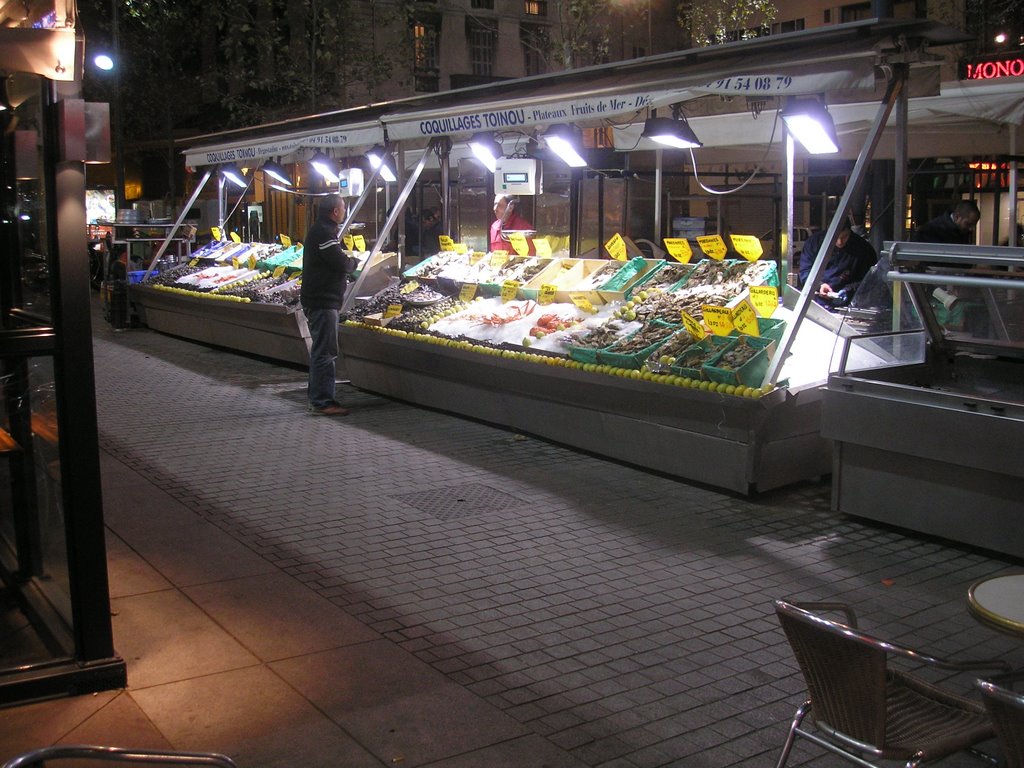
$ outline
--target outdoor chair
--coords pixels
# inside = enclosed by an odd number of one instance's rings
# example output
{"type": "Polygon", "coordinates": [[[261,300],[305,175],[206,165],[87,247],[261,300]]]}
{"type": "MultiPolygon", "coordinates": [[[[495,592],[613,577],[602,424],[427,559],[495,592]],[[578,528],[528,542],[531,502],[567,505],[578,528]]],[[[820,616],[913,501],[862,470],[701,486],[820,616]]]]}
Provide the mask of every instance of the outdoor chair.
{"type": "Polygon", "coordinates": [[[1024,694],[1014,692],[988,681],[978,680],[977,685],[981,692],[984,704],[992,720],[1004,762],[999,764],[1007,768],[1024,768],[1024,694]]]}
{"type": "Polygon", "coordinates": [[[968,749],[994,735],[994,728],[981,701],[974,701],[947,691],[916,676],[888,667],[889,656],[906,658],[918,664],[950,670],[983,670],[1008,671],[1009,665],[1000,661],[956,661],[944,660],[872,637],[858,630],[855,613],[846,605],[838,603],[794,603],[776,600],[775,610],[806,682],[809,698],[796,711],[776,768],[783,768],[798,735],[860,766],[877,766],[869,760],[898,760],[910,768],[968,749]],[[845,624],[823,618],[816,612],[839,612],[845,614],[845,624]],[[801,726],[809,712],[816,727],[813,731],[801,726]]]}
{"type": "Polygon", "coordinates": [[[38,749],[15,756],[3,764],[2,768],[43,768],[52,761],[72,759],[102,760],[111,762],[156,764],[180,766],[206,766],[210,768],[236,768],[235,763],[227,756],[216,753],[181,752],[161,750],[135,750],[104,746],[82,745],[57,745],[38,749]]]}

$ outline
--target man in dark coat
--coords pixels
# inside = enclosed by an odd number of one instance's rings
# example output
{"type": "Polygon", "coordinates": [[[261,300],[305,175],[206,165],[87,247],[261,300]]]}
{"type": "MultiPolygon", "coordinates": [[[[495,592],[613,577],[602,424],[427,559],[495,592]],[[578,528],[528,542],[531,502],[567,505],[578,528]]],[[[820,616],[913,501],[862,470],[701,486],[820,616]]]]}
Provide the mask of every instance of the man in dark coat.
{"type": "Polygon", "coordinates": [[[953,209],[929,221],[917,229],[912,239],[917,242],[962,244],[970,245],[975,243],[974,229],[980,218],[980,211],[976,203],[970,200],[960,200],[953,209]]]}
{"type": "MultiPolygon", "coordinates": [[[[835,237],[834,248],[820,276],[822,282],[817,288],[815,296],[816,301],[826,307],[843,306],[849,303],[861,281],[877,260],[877,254],[866,240],[851,231],[850,223],[844,221],[835,237]]],[[[824,243],[827,231],[823,230],[811,236],[805,243],[801,252],[799,266],[799,287],[803,288],[819,251],[824,243]]]]}

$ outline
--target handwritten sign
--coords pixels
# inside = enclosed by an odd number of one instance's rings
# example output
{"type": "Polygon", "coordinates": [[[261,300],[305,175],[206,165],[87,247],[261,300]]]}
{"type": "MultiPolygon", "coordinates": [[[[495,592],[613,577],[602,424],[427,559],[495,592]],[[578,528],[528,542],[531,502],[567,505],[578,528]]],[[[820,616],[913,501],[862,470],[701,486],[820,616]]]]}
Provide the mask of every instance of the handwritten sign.
{"type": "Polygon", "coordinates": [[[730,235],[733,247],[739,254],[749,261],[757,261],[764,253],[762,245],[760,241],[757,237],[749,235],[730,235]]]}
{"type": "Polygon", "coordinates": [[[402,314],[403,306],[402,304],[389,304],[383,316],[386,319],[390,319],[398,316],[402,314]]]}
{"type": "Polygon", "coordinates": [[[699,246],[702,250],[709,258],[717,260],[723,260],[727,254],[728,250],[723,238],[719,235],[712,235],[708,236],[700,236],[696,238],[699,246]]]}
{"type": "Polygon", "coordinates": [[[486,255],[486,253],[478,251],[475,251],[470,254],[469,258],[469,262],[470,266],[475,265],[481,261],[486,255]]]}
{"type": "Polygon", "coordinates": [[[455,245],[453,239],[447,235],[439,235],[438,240],[441,251],[450,252],[455,251],[455,245]]]}
{"type": "Polygon", "coordinates": [[[282,246],[288,248],[292,246],[292,242],[290,237],[285,234],[279,234],[279,240],[282,246]]]}
{"type": "Polygon", "coordinates": [[[688,313],[684,311],[681,314],[682,323],[687,332],[696,340],[700,340],[706,337],[707,333],[701,323],[688,313]]]}
{"type": "Polygon", "coordinates": [[[493,251],[490,261],[490,266],[495,269],[500,269],[508,260],[509,257],[506,251],[493,251]]]}
{"type": "Polygon", "coordinates": [[[279,278],[284,274],[286,267],[283,265],[276,267],[273,271],[272,276],[275,278],[279,278]]]}
{"type": "Polygon", "coordinates": [[[677,261],[681,263],[689,263],[693,255],[691,246],[686,238],[664,238],[663,243],[668,253],[677,261]]]}
{"type": "Polygon", "coordinates": [[[572,293],[570,296],[570,301],[585,312],[594,314],[595,310],[592,303],[586,294],[576,293],[572,293]]]}
{"type": "Polygon", "coordinates": [[[627,260],[627,250],[625,242],[619,233],[615,233],[605,244],[605,248],[613,259],[623,261],[627,260]]]}
{"type": "Polygon", "coordinates": [[[474,283],[464,283],[461,287],[459,295],[459,300],[463,302],[471,302],[475,296],[478,286],[474,283]]]}
{"type": "Polygon", "coordinates": [[[231,262],[233,268],[235,269],[239,269],[240,265],[239,259],[236,257],[232,257],[231,262]]]}
{"type": "Polygon", "coordinates": [[[466,254],[468,251],[468,247],[466,243],[459,242],[454,244],[454,249],[456,253],[461,254],[466,254]]]}
{"type": "Polygon", "coordinates": [[[507,280],[502,284],[501,293],[501,298],[502,302],[507,302],[513,300],[517,297],[521,282],[514,280],[507,280]]]}
{"type": "Polygon", "coordinates": [[[352,234],[346,234],[343,238],[343,245],[346,250],[353,250],[354,244],[354,240],[352,234]]]}
{"type": "Polygon", "coordinates": [[[537,257],[542,258],[549,258],[552,256],[552,252],[550,242],[545,238],[534,239],[534,246],[537,257]]]}
{"type": "Polygon", "coordinates": [[[731,311],[729,308],[716,306],[704,305],[702,308],[704,323],[711,330],[713,334],[720,336],[727,336],[734,328],[731,315],[731,311]]]}
{"type": "Polygon", "coordinates": [[[257,260],[255,255],[250,255],[247,261],[247,265],[248,269],[252,270],[256,268],[257,260]]]}
{"type": "Polygon", "coordinates": [[[222,231],[219,227],[213,226],[211,228],[211,234],[212,238],[216,241],[220,241],[223,237],[222,231]]]}
{"type": "Polygon", "coordinates": [[[756,313],[751,303],[747,300],[743,300],[733,307],[731,311],[731,319],[734,327],[742,334],[753,336],[759,336],[760,334],[756,313]]]}
{"type": "Polygon", "coordinates": [[[420,287],[420,284],[414,280],[410,280],[410,281],[402,285],[398,292],[402,295],[406,295],[412,292],[420,287]]]}
{"type": "Polygon", "coordinates": [[[199,258],[194,258],[189,262],[189,266],[193,266],[191,267],[197,266],[200,262],[199,258]]]}
{"type": "Polygon", "coordinates": [[[240,243],[242,242],[240,237],[237,232],[231,232],[230,235],[230,239],[235,243],[240,243]]]}
{"type": "Polygon", "coordinates": [[[529,254],[529,244],[525,235],[520,232],[513,232],[509,234],[509,242],[516,254],[521,256],[525,256],[529,254]]]}
{"type": "Polygon", "coordinates": [[[538,297],[538,304],[543,305],[549,304],[553,302],[556,294],[557,288],[551,284],[542,284],[539,290],[538,297]]]}
{"type": "Polygon", "coordinates": [[[357,234],[352,237],[353,241],[354,249],[359,252],[365,252],[366,248],[365,237],[361,234],[357,234]]]}
{"type": "Polygon", "coordinates": [[[750,286],[749,291],[750,299],[758,315],[762,317],[771,317],[778,307],[779,299],[778,289],[774,286],[750,286]]]}

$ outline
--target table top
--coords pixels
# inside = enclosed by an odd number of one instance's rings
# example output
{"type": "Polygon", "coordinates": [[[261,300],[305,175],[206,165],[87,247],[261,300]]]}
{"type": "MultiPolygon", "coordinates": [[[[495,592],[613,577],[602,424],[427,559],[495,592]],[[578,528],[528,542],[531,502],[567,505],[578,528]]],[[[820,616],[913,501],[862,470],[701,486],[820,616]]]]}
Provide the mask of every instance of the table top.
{"type": "Polygon", "coordinates": [[[968,608],[980,620],[995,627],[1024,637],[1024,573],[985,578],[968,589],[968,608]]]}

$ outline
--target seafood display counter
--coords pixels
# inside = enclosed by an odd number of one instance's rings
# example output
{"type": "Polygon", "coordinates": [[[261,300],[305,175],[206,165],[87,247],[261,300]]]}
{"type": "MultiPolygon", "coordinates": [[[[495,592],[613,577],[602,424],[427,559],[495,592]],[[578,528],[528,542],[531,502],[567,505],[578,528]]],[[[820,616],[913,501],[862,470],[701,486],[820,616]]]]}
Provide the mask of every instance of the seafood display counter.
{"type": "Polygon", "coordinates": [[[1024,468],[1016,448],[1024,443],[1024,271],[1024,248],[893,243],[888,246],[894,285],[906,285],[912,306],[901,309],[919,315],[920,329],[850,338],[837,372],[829,378],[824,401],[822,434],[834,440],[833,505],[840,511],[1024,558],[1024,468]]]}
{"type": "Polygon", "coordinates": [[[743,332],[708,329],[726,317],[752,313],[750,293],[777,295],[777,276],[771,263],[701,261],[689,265],[642,259],[626,264],[597,260],[555,260],[536,269],[495,259],[486,269],[464,256],[461,273],[453,255],[434,275],[412,269],[379,292],[356,291],[338,334],[348,374],[353,386],[410,402],[476,418],[665,473],[743,493],[759,492],[829,472],[831,445],[820,436],[821,392],[830,359],[810,337],[819,332],[827,345],[835,342],[833,330],[805,321],[798,336],[816,364],[826,366],[811,386],[765,386],[764,372],[790,310],[776,301],[743,332]],[[542,276],[538,282],[503,279],[503,268],[542,276]]]}

